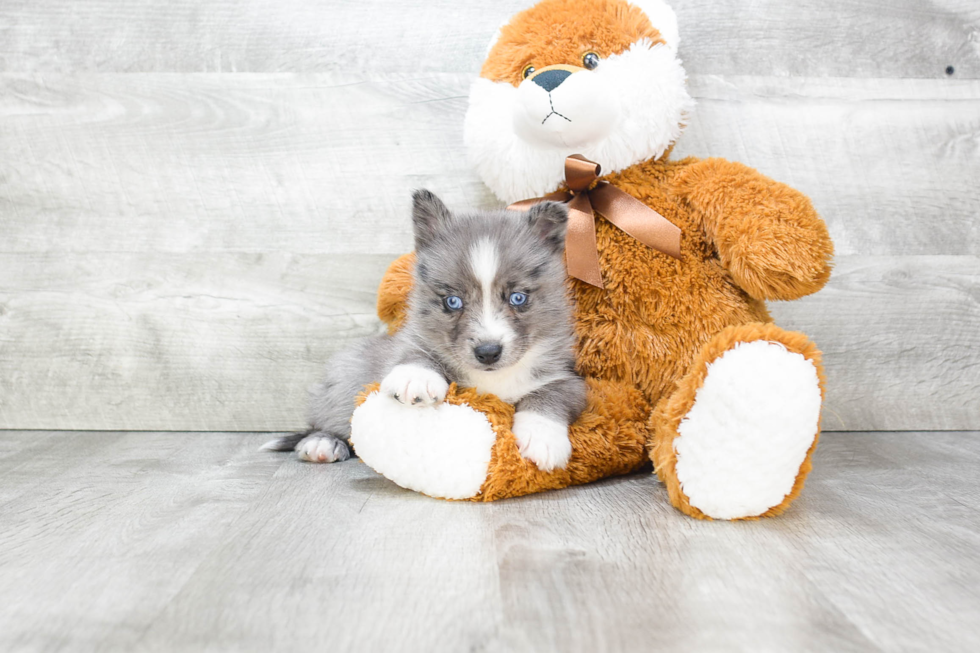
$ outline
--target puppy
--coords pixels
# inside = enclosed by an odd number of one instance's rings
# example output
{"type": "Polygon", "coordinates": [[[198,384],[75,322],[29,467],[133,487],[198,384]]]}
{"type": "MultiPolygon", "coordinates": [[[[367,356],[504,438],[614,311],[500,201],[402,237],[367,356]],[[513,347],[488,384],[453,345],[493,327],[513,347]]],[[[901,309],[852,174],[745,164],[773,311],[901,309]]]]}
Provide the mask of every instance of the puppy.
{"type": "Polygon", "coordinates": [[[356,396],[367,383],[382,379],[381,392],[396,401],[419,410],[430,410],[443,401],[451,382],[495,395],[516,407],[513,430],[523,456],[545,471],[565,467],[572,452],[567,429],[585,407],[585,381],[575,374],[571,306],[566,292],[563,256],[568,209],[560,203],[542,202],[525,213],[502,211],[454,215],[433,193],[423,190],[414,193],[413,215],[416,263],[406,323],[399,333],[366,339],[336,354],[328,364],[326,377],[313,394],[309,430],[268,442],[262,449],[279,451],[296,450],[303,461],[332,462],[349,459],[350,423],[356,396]]]}

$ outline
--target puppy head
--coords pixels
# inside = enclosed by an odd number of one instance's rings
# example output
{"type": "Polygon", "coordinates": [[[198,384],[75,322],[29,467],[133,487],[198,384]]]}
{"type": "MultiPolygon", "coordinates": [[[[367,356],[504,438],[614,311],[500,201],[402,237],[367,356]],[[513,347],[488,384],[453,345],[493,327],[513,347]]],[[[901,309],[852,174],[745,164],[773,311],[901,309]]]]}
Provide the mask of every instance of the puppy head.
{"type": "Polygon", "coordinates": [[[517,364],[532,346],[552,338],[563,338],[570,333],[570,309],[565,289],[564,244],[568,211],[562,203],[544,202],[526,212],[504,211],[453,214],[436,196],[426,190],[415,193],[413,214],[417,257],[408,324],[416,340],[458,370],[502,370],[517,364]]]}
{"type": "Polygon", "coordinates": [[[472,86],[464,134],[471,159],[492,191],[507,202],[551,192],[562,182],[563,160],[568,154],[579,153],[599,162],[606,171],[616,171],[648,158],[660,158],[678,136],[693,103],[685,88],[685,74],[676,54],[677,38],[676,19],[669,7],[660,0],[545,0],[518,14],[500,30],[490,48],[479,79],[472,86]]]}

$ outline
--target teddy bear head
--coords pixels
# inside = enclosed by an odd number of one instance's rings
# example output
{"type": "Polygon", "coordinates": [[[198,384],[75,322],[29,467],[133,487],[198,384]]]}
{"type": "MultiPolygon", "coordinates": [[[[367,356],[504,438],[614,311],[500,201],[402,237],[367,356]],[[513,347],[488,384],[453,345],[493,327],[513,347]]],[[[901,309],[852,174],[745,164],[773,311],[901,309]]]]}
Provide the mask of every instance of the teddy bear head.
{"type": "Polygon", "coordinates": [[[465,123],[465,140],[470,160],[492,191],[506,202],[543,195],[556,189],[562,183],[565,157],[576,152],[602,164],[604,172],[614,172],[644,160],[661,158],[681,132],[693,102],[686,90],[684,69],[676,55],[678,40],[676,17],[668,5],[660,0],[545,0],[517,14],[495,34],[478,80],[472,85],[465,123]]]}

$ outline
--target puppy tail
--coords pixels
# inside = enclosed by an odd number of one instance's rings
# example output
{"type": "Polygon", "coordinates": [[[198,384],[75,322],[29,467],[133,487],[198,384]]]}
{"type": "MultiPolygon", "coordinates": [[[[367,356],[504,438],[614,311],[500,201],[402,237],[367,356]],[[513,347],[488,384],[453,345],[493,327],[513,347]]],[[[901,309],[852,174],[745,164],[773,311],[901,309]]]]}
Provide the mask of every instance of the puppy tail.
{"type": "Polygon", "coordinates": [[[293,451],[298,443],[312,431],[303,431],[305,432],[294,433],[271,440],[262,445],[259,449],[261,451],[272,451],[276,452],[287,451],[293,451]]]}

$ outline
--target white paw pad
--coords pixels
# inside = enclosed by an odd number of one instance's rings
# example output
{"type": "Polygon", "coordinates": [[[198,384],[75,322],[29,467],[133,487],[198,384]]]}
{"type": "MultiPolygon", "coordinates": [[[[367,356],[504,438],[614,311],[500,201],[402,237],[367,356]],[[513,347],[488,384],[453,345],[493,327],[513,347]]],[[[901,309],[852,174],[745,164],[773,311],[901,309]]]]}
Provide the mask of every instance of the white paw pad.
{"type": "Polygon", "coordinates": [[[421,407],[432,406],[441,403],[445,398],[449,385],[447,381],[440,373],[425,367],[409,364],[395,366],[381,383],[381,393],[405,405],[421,407]]]}
{"type": "Polygon", "coordinates": [[[793,487],[801,465],[816,435],[821,407],[821,393],[816,368],[809,360],[776,342],[756,341],[736,345],[710,364],[702,387],[697,391],[694,404],[680,424],[674,446],[677,456],[676,471],[681,487],[692,505],[710,517],[724,519],[756,516],[781,503],[793,487]]]}
{"type": "Polygon", "coordinates": [[[566,424],[532,411],[520,411],[515,414],[512,430],[516,438],[521,455],[537,465],[540,470],[548,472],[557,469],[563,469],[567,464],[572,452],[572,448],[568,435],[568,428],[566,424]]]}
{"type": "Polygon", "coordinates": [[[463,499],[477,496],[487,477],[493,447],[496,442],[496,434],[485,415],[465,404],[459,405],[444,402],[425,411],[401,404],[378,392],[370,394],[354,412],[351,423],[351,442],[363,462],[398,485],[433,497],[463,499]]]}
{"type": "Polygon", "coordinates": [[[317,463],[329,463],[347,460],[350,455],[347,445],[342,441],[331,436],[320,436],[312,435],[303,439],[297,444],[295,449],[300,460],[317,463]]]}

